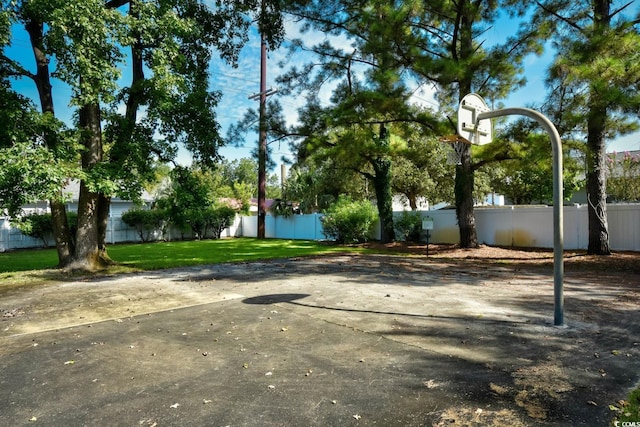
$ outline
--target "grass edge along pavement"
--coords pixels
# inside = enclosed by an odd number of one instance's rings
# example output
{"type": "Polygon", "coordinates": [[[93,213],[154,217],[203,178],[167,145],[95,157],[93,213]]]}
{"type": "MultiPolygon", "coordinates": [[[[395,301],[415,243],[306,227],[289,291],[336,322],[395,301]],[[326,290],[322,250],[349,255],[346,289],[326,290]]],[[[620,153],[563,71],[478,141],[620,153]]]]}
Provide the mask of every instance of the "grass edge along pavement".
{"type": "Polygon", "coordinates": [[[611,425],[617,427],[640,427],[640,385],[630,392],[626,400],[617,402],[609,405],[609,408],[615,415],[611,425]]]}
{"type": "MultiPolygon", "coordinates": [[[[270,239],[262,240],[251,238],[231,238],[227,239],[118,244],[109,246],[109,255],[117,264],[94,274],[116,274],[213,264],[251,261],[342,253],[374,253],[380,251],[354,246],[342,246],[330,243],[307,240],[270,239]]],[[[55,268],[57,257],[55,248],[41,248],[39,249],[23,249],[0,253],[0,290],[7,285],[26,285],[66,279],[78,276],[55,268]]],[[[82,271],[81,275],[88,274],[82,271]]]]}

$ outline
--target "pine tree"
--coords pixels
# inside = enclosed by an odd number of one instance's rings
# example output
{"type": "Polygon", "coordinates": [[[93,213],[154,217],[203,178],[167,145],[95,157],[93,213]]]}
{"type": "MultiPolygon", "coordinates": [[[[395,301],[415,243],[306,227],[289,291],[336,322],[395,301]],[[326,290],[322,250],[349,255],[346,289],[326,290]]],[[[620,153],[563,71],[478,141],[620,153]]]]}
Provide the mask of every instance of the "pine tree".
{"type": "Polygon", "coordinates": [[[638,30],[640,16],[632,17],[628,9],[634,2],[625,2],[618,8],[612,0],[596,0],[571,2],[549,1],[537,1],[538,17],[555,23],[558,27],[554,40],[558,52],[557,57],[550,70],[549,80],[553,88],[548,104],[556,121],[565,134],[586,136],[585,144],[589,227],[588,254],[607,255],[611,253],[609,239],[606,206],[606,173],[607,169],[606,140],[612,136],[638,129],[637,111],[640,105],[640,37],[638,30]]]}

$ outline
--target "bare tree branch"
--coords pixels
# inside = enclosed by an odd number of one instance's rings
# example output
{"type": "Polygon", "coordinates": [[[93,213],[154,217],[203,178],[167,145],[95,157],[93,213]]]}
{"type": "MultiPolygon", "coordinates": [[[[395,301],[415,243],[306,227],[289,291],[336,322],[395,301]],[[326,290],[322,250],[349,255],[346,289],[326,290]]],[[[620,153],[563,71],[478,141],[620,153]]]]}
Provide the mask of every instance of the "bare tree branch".
{"type": "Polygon", "coordinates": [[[574,22],[567,18],[559,14],[555,11],[551,9],[544,4],[543,4],[539,1],[536,0],[536,4],[543,10],[547,13],[553,16],[575,29],[582,34],[584,34],[584,29],[582,28],[574,22]]]}

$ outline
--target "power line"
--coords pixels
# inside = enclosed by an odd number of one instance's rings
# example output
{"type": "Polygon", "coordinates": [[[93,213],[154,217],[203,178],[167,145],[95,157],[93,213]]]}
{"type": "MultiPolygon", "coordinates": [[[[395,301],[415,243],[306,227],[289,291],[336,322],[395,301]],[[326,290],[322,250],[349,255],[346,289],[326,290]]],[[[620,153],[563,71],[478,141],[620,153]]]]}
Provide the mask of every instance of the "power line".
{"type": "Polygon", "coordinates": [[[228,74],[217,71],[210,71],[210,74],[220,75],[229,78],[254,84],[259,85],[259,80],[254,80],[241,77],[240,77],[236,75],[228,74]]]}

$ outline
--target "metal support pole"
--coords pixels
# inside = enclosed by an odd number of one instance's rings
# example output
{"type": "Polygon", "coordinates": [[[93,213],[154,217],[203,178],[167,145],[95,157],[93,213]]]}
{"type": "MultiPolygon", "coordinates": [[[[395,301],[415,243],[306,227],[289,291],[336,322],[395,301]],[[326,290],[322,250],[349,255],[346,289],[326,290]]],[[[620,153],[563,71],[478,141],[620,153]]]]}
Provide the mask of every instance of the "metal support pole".
{"type": "Polygon", "coordinates": [[[561,140],[557,130],[553,124],[548,118],[538,111],[526,108],[519,108],[508,108],[485,112],[478,114],[476,121],[476,125],[481,120],[510,115],[523,115],[535,120],[547,131],[551,138],[552,149],[553,153],[553,204],[554,240],[554,325],[561,326],[564,324],[564,307],[563,284],[564,269],[563,258],[563,172],[562,149],[561,140]]]}
{"type": "Polygon", "coordinates": [[[266,63],[267,55],[266,40],[261,32],[261,62],[260,85],[259,131],[258,168],[258,222],[257,239],[265,239],[266,203],[266,156],[267,148],[266,125],[266,99],[267,95],[266,86],[266,63]]]}
{"type": "Polygon", "coordinates": [[[429,254],[429,248],[430,232],[428,229],[426,232],[426,255],[428,258],[429,254]]]}
{"type": "MultiPolygon", "coordinates": [[[[259,131],[258,154],[258,196],[257,239],[265,239],[266,203],[266,174],[267,152],[267,132],[266,101],[267,97],[278,91],[273,89],[266,90],[267,70],[267,43],[263,33],[261,30],[261,49],[260,72],[260,93],[249,96],[249,99],[255,100],[259,98],[259,131]]],[[[262,4],[262,12],[264,15],[264,1],[262,4]]]]}

